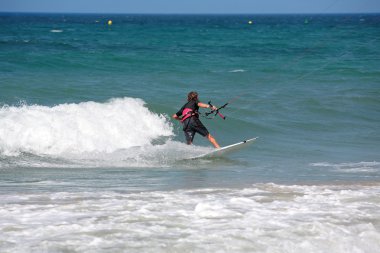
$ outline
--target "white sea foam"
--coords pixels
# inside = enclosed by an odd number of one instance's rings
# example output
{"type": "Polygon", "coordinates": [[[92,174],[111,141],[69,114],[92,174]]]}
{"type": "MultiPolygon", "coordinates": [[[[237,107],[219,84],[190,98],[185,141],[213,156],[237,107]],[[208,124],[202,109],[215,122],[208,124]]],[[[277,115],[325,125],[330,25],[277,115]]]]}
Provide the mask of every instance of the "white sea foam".
{"type": "Polygon", "coordinates": [[[57,29],[54,29],[50,30],[50,32],[55,33],[62,33],[63,31],[64,30],[57,29]]]}
{"type": "Polygon", "coordinates": [[[380,247],[380,185],[332,186],[288,186],[272,184],[260,184],[244,189],[208,189],[146,192],[134,193],[100,192],[68,192],[29,194],[9,194],[0,198],[0,252],[59,252],[63,251],[84,252],[245,252],[340,252],[344,253],[357,252],[370,253],[377,252],[380,247]]]}
{"type": "Polygon", "coordinates": [[[349,173],[358,173],[365,172],[370,173],[379,172],[380,170],[380,162],[375,161],[371,162],[367,162],[363,161],[364,162],[344,163],[329,163],[325,162],[317,163],[312,163],[311,166],[318,167],[324,167],[337,171],[349,173]]]}
{"type": "MultiPolygon", "coordinates": [[[[71,167],[151,167],[165,167],[173,165],[173,164],[186,158],[194,157],[211,150],[212,148],[196,146],[190,146],[184,143],[169,140],[161,145],[147,145],[131,147],[132,148],[120,149],[112,153],[96,152],[92,152],[76,154],[65,154],[63,158],[68,159],[72,162],[71,167]]],[[[42,166],[37,167],[58,167],[49,162],[42,166]]],[[[62,166],[70,167],[71,164],[63,163],[62,166]]],[[[28,161],[28,166],[31,166],[29,159],[28,161]]]]}
{"type": "Polygon", "coordinates": [[[235,69],[233,70],[228,71],[231,73],[237,73],[246,72],[246,70],[242,69],[235,69]]]}
{"type": "Polygon", "coordinates": [[[173,135],[172,127],[169,121],[162,115],[158,115],[148,110],[141,99],[131,98],[110,99],[107,103],[86,102],[75,104],[63,104],[51,107],[37,105],[7,106],[0,109],[0,155],[18,155],[23,152],[41,155],[51,155],[74,154],[90,152],[111,153],[121,149],[128,149],[135,146],[149,146],[153,140],[161,137],[173,135]]]}
{"type": "Polygon", "coordinates": [[[179,160],[196,156],[209,151],[209,147],[190,146],[170,139],[174,135],[172,125],[164,115],[159,115],[149,111],[141,99],[129,98],[111,99],[105,103],[86,102],[77,104],[63,104],[51,107],[35,105],[5,106],[0,109],[0,159],[0,167],[46,167],[50,168],[107,167],[168,167],[179,160]]]}

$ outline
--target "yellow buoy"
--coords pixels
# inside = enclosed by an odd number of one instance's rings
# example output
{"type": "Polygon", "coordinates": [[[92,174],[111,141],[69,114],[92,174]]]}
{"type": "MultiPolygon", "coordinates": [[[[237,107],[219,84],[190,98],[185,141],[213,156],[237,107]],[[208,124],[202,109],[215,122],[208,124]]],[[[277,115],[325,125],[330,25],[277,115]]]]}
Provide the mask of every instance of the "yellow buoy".
{"type": "Polygon", "coordinates": [[[109,20],[108,23],[108,25],[112,25],[112,20],[109,20]]]}

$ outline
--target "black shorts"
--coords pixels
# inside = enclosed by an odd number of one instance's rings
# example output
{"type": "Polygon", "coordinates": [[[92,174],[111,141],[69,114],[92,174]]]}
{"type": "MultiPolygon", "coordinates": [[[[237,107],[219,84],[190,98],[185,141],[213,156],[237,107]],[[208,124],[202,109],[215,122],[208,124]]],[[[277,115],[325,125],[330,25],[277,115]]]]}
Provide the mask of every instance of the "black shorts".
{"type": "Polygon", "coordinates": [[[205,137],[209,135],[209,133],[207,129],[197,117],[193,116],[191,117],[190,117],[183,122],[183,129],[186,139],[187,142],[189,143],[193,141],[195,133],[199,133],[201,135],[205,137]]]}

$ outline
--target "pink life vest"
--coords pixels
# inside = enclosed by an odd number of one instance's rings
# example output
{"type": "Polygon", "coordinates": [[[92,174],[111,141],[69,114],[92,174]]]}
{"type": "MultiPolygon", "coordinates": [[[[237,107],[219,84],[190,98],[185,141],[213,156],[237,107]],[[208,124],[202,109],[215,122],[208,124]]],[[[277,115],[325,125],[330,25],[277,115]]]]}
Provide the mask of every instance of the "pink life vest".
{"type": "Polygon", "coordinates": [[[195,113],[193,113],[193,110],[189,108],[185,108],[182,113],[182,117],[181,122],[183,122],[188,118],[195,115],[195,113]]]}

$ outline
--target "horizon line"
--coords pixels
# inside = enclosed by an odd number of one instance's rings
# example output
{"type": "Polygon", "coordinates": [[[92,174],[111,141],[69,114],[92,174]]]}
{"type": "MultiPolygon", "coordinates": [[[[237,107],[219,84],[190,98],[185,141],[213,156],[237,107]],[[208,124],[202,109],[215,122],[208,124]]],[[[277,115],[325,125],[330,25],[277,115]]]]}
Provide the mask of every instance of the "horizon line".
{"type": "Polygon", "coordinates": [[[278,12],[256,13],[215,13],[192,13],[182,12],[184,13],[178,12],[169,13],[151,12],[93,12],[80,12],[72,11],[74,12],[39,11],[0,11],[1,14],[42,14],[87,14],[110,15],[341,15],[348,14],[353,15],[353,14],[357,15],[370,14],[380,14],[380,12],[293,12],[295,13],[289,12],[278,12]]]}

